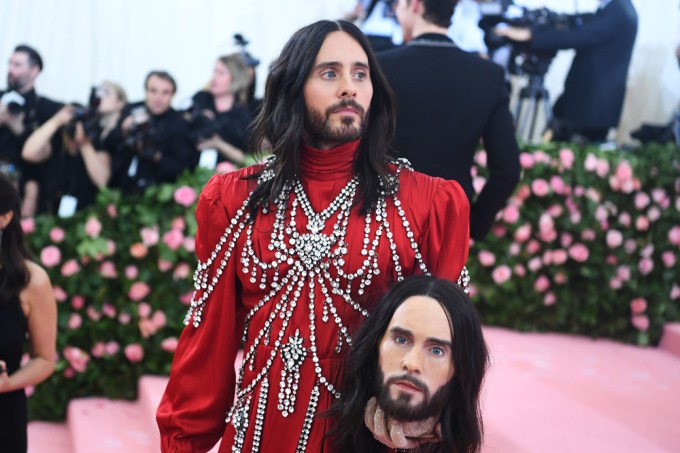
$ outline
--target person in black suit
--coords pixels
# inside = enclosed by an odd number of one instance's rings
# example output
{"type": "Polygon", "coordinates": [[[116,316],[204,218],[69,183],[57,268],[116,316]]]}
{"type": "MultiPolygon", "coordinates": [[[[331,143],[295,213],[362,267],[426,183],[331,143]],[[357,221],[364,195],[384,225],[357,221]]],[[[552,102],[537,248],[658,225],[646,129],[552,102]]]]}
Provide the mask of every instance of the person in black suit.
{"type": "Polygon", "coordinates": [[[509,110],[509,97],[502,68],[475,55],[467,53],[457,48],[447,35],[456,0],[443,1],[427,0],[398,0],[396,14],[404,34],[405,46],[378,54],[379,61],[395,93],[398,115],[394,148],[401,155],[411,161],[414,169],[430,175],[458,181],[464,189],[471,204],[471,237],[475,240],[482,240],[492,226],[497,212],[501,210],[518,183],[520,174],[519,153],[514,131],[513,119],[509,110]],[[487,164],[490,175],[479,195],[475,193],[470,172],[481,137],[487,153],[487,164]]]}
{"type": "Polygon", "coordinates": [[[580,27],[567,29],[510,27],[496,30],[497,34],[519,42],[530,41],[533,48],[542,50],[575,49],[576,53],[564,85],[563,93],[554,105],[554,141],[573,141],[580,136],[588,140],[598,142],[606,140],[610,128],[618,126],[625,96],[627,76],[633,48],[637,32],[637,14],[631,0],[600,0],[600,6],[596,13],[580,27]]]}

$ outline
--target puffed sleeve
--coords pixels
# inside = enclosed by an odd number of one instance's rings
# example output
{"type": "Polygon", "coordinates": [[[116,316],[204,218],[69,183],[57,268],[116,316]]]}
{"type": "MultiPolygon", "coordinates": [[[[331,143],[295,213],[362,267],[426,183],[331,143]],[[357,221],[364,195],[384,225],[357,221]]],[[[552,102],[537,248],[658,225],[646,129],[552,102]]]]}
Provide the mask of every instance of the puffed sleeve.
{"type": "Polygon", "coordinates": [[[433,178],[434,189],[427,214],[427,227],[423,230],[420,245],[423,258],[430,272],[435,276],[456,282],[458,279],[467,260],[469,249],[470,227],[470,205],[462,188],[456,181],[433,178]]]}
{"type": "MultiPolygon", "coordinates": [[[[235,261],[232,255],[205,304],[200,325],[196,327],[190,323],[181,334],[174,357],[169,381],[157,412],[157,421],[161,436],[161,448],[163,452],[202,452],[210,450],[223,434],[226,414],[233,401],[235,385],[234,363],[239,345],[243,319],[243,310],[238,296],[240,288],[237,282],[235,261]]],[[[228,193],[234,180],[223,175],[213,177],[202,191],[196,211],[198,230],[196,238],[196,253],[200,262],[206,262],[235,213],[228,210],[223,200],[236,194],[228,193]]],[[[211,281],[227,247],[221,250],[209,274],[211,281]]]]}

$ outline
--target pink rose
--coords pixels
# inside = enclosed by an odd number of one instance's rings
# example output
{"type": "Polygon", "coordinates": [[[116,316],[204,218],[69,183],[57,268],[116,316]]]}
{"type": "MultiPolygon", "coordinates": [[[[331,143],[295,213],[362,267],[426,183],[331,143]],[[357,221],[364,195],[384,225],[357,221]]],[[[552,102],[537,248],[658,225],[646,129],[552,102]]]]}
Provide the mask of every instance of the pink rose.
{"type": "Polygon", "coordinates": [[[120,349],[120,347],[118,343],[114,341],[110,341],[105,344],[105,351],[107,356],[112,356],[118,353],[120,349]]]}
{"type": "Polygon", "coordinates": [[[574,161],[574,154],[572,150],[567,148],[563,148],[559,150],[559,155],[560,161],[562,165],[565,169],[571,169],[573,165],[574,161]]]}
{"type": "Polygon", "coordinates": [[[649,320],[648,316],[644,315],[635,315],[631,316],[631,324],[638,330],[643,332],[648,330],[649,326],[649,320]]]}
{"type": "Polygon", "coordinates": [[[102,307],[102,314],[112,319],[115,318],[115,317],[117,313],[116,308],[112,305],[108,303],[105,303],[102,307]]]}
{"type": "Polygon", "coordinates": [[[83,296],[81,295],[76,295],[72,297],[71,301],[71,305],[73,309],[77,310],[82,309],[85,305],[85,300],[83,296]]]}
{"type": "Polygon", "coordinates": [[[485,267],[489,267],[494,265],[495,263],[495,256],[492,252],[485,250],[481,250],[478,255],[478,259],[480,264],[485,267]]]}
{"type": "Polygon", "coordinates": [[[562,233],[560,237],[560,241],[561,245],[565,248],[569,247],[573,241],[573,237],[571,234],[567,233],[562,233]]]}
{"type": "Polygon", "coordinates": [[[548,215],[555,219],[561,216],[564,210],[563,210],[562,206],[555,204],[549,207],[546,211],[548,215]]]}
{"type": "Polygon", "coordinates": [[[616,248],[620,246],[623,242],[623,235],[620,231],[611,229],[606,234],[606,242],[609,248],[616,248]]]}
{"type": "Polygon", "coordinates": [[[64,277],[69,277],[74,275],[80,271],[81,267],[75,259],[70,259],[64,263],[61,269],[61,272],[64,277]]]}
{"type": "Polygon", "coordinates": [[[543,259],[543,263],[545,266],[549,266],[552,264],[553,260],[553,252],[550,250],[546,250],[543,254],[542,261],[543,259]]]}
{"type": "Polygon", "coordinates": [[[641,216],[637,218],[635,222],[635,226],[638,231],[647,231],[650,223],[648,218],[645,216],[641,216]]]}
{"type": "Polygon", "coordinates": [[[144,318],[145,319],[140,319],[138,323],[138,327],[140,331],[141,336],[144,338],[148,338],[156,333],[158,329],[156,327],[150,319],[144,318]]]}
{"type": "Polygon", "coordinates": [[[511,256],[517,256],[521,251],[521,245],[516,242],[512,242],[509,247],[508,250],[508,254],[511,256]]]}
{"type": "Polygon", "coordinates": [[[178,264],[175,269],[173,273],[173,279],[178,280],[182,279],[186,279],[190,274],[191,273],[191,269],[188,263],[183,262],[179,264],[178,264]]]}
{"type": "Polygon", "coordinates": [[[631,271],[629,266],[622,265],[617,268],[617,272],[616,274],[619,279],[623,281],[629,281],[631,277],[631,271]]]}
{"type": "Polygon", "coordinates": [[[60,263],[61,259],[61,254],[60,249],[53,245],[51,245],[42,249],[40,256],[41,263],[46,267],[50,268],[60,263]]]}
{"type": "Polygon", "coordinates": [[[535,159],[534,158],[531,154],[526,152],[521,152],[519,158],[522,169],[529,169],[533,167],[535,163],[535,159]]]}
{"type": "Polygon", "coordinates": [[[558,194],[564,194],[566,190],[566,186],[563,179],[559,176],[555,175],[550,178],[550,186],[555,193],[558,194]]]}
{"type": "Polygon", "coordinates": [[[537,253],[540,249],[541,248],[540,243],[536,240],[532,239],[527,243],[526,248],[527,252],[531,255],[533,255],[537,253]]]}
{"type": "Polygon", "coordinates": [[[170,261],[159,258],[157,264],[159,271],[164,272],[168,271],[168,270],[172,269],[173,265],[174,264],[170,261]]]}
{"type": "Polygon", "coordinates": [[[132,280],[136,279],[138,275],[138,268],[134,265],[129,265],[125,267],[124,272],[127,279],[132,280]]]}
{"type": "Polygon", "coordinates": [[[654,263],[652,259],[650,258],[642,258],[639,263],[638,268],[639,270],[642,275],[648,275],[652,271],[654,267],[654,263]]]}
{"type": "Polygon", "coordinates": [[[535,280],[534,287],[534,289],[538,292],[543,292],[547,290],[550,286],[550,282],[548,278],[546,276],[542,275],[535,280]]]}
{"type": "Polygon", "coordinates": [[[58,227],[55,227],[50,230],[49,235],[52,242],[59,243],[65,238],[65,233],[63,229],[58,227]]]}
{"type": "Polygon", "coordinates": [[[117,206],[114,204],[109,204],[107,207],[107,213],[110,218],[116,218],[118,215],[117,206]]]}
{"type": "Polygon", "coordinates": [[[631,312],[634,314],[640,314],[644,313],[647,307],[647,302],[644,298],[640,297],[638,297],[631,300],[630,305],[631,312]]]}
{"type": "Polygon", "coordinates": [[[526,269],[523,265],[519,264],[516,264],[514,267],[514,273],[520,277],[524,277],[526,274],[526,269]]]}
{"type": "Polygon", "coordinates": [[[131,256],[137,259],[141,259],[147,255],[148,251],[147,247],[142,243],[137,242],[132,244],[129,251],[131,256]]]}
{"type": "Polygon", "coordinates": [[[627,227],[631,226],[631,222],[632,220],[630,214],[626,212],[622,212],[619,216],[618,220],[621,225],[627,227]]]}
{"type": "Polygon", "coordinates": [[[555,283],[561,285],[561,284],[565,284],[567,281],[567,277],[564,272],[561,271],[557,273],[556,274],[553,279],[555,283]]]}
{"type": "Polygon", "coordinates": [[[611,265],[612,266],[616,266],[618,263],[616,256],[612,255],[608,255],[605,260],[607,264],[611,265]]]}
{"type": "Polygon", "coordinates": [[[148,247],[153,246],[157,244],[159,240],[159,236],[158,227],[154,226],[155,227],[145,227],[140,230],[140,235],[142,239],[143,244],[148,247]]]}
{"type": "Polygon", "coordinates": [[[550,187],[548,183],[543,178],[539,178],[532,181],[531,186],[532,191],[535,195],[539,197],[543,197],[547,195],[550,191],[550,187]]]}
{"type": "Polygon", "coordinates": [[[642,257],[646,257],[648,258],[652,256],[654,252],[654,245],[650,243],[641,249],[640,254],[642,257]]]}
{"type": "Polygon", "coordinates": [[[21,219],[20,224],[22,229],[25,234],[30,234],[34,232],[35,230],[35,223],[33,218],[23,218],[25,219],[21,219]]]}
{"type": "Polygon", "coordinates": [[[502,217],[503,221],[509,224],[515,224],[521,215],[517,206],[513,204],[509,204],[502,212],[502,217]]]}
{"type": "Polygon", "coordinates": [[[190,305],[194,293],[193,291],[189,291],[189,292],[183,294],[179,296],[179,301],[184,305],[190,305]]]}
{"type": "Polygon", "coordinates": [[[106,254],[107,256],[111,256],[115,253],[116,249],[116,245],[114,241],[109,239],[110,240],[106,240],[106,254]]]}
{"type": "Polygon", "coordinates": [[[475,192],[477,193],[481,192],[484,187],[486,183],[486,178],[485,178],[481,176],[475,176],[473,179],[473,187],[475,192]]]}
{"type": "Polygon", "coordinates": [[[507,281],[511,276],[512,272],[509,266],[505,265],[497,266],[492,273],[492,277],[493,281],[497,284],[501,284],[507,281]]]}
{"type": "Polygon", "coordinates": [[[676,256],[673,252],[669,251],[664,251],[662,254],[662,260],[666,268],[670,268],[674,266],[676,262],[676,256]]]}
{"type": "Polygon", "coordinates": [[[624,248],[626,252],[630,254],[634,252],[637,248],[636,242],[632,239],[629,239],[624,242],[624,248]]]}
{"type": "Polygon", "coordinates": [[[669,295],[670,299],[673,300],[680,298],[680,286],[676,285],[678,284],[673,284],[671,291],[669,295]]]}
{"type": "Polygon", "coordinates": [[[161,342],[161,349],[166,352],[170,353],[174,353],[177,347],[178,343],[178,339],[175,337],[168,337],[161,342]]]}
{"type": "Polygon", "coordinates": [[[184,218],[182,217],[177,217],[172,221],[171,225],[171,229],[175,229],[180,231],[184,231],[186,227],[186,223],[184,218]]]}
{"type": "Polygon", "coordinates": [[[80,373],[84,372],[87,367],[90,358],[88,354],[82,350],[76,347],[69,347],[64,348],[63,352],[64,358],[68,361],[70,365],[76,372],[80,373]]]}
{"type": "Polygon", "coordinates": [[[516,192],[515,197],[517,201],[521,203],[531,195],[531,191],[529,187],[525,184],[521,184],[523,185],[519,186],[516,192]]]}
{"type": "Polygon", "coordinates": [[[193,237],[185,237],[183,241],[182,245],[187,252],[193,253],[195,250],[195,238],[193,237]]]}
{"type": "Polygon", "coordinates": [[[131,315],[129,313],[125,312],[121,313],[120,313],[118,317],[118,320],[120,324],[125,325],[129,324],[132,319],[131,315]]]}
{"type": "Polygon", "coordinates": [[[661,210],[655,206],[651,206],[647,212],[647,216],[650,222],[654,222],[660,218],[661,216],[661,210]]]}
{"type": "Polygon", "coordinates": [[[167,320],[166,316],[164,312],[160,310],[158,310],[153,313],[151,320],[154,325],[157,329],[160,329],[166,326],[167,322],[167,320]]]}
{"type": "Polygon", "coordinates": [[[82,317],[77,313],[72,313],[69,318],[68,323],[68,328],[71,330],[76,330],[81,327],[82,323],[82,317]]]}
{"type": "Polygon", "coordinates": [[[99,271],[102,277],[109,279],[116,279],[118,274],[114,263],[110,261],[103,261],[99,268],[99,271]]]}
{"type": "Polygon", "coordinates": [[[531,225],[527,223],[525,223],[525,224],[519,227],[515,232],[514,236],[516,241],[520,243],[524,242],[530,238],[532,232],[531,225]]]}
{"type": "Polygon", "coordinates": [[[588,260],[589,254],[589,250],[584,244],[580,243],[576,243],[569,248],[568,252],[570,257],[574,260],[578,262],[584,262],[588,260]]]}
{"type": "Polygon", "coordinates": [[[537,257],[533,257],[535,258],[532,258],[528,261],[527,266],[531,272],[535,272],[539,270],[542,266],[542,262],[541,258],[537,257]]]}
{"type": "Polygon", "coordinates": [[[550,243],[556,240],[557,236],[557,232],[554,230],[548,230],[546,231],[542,231],[539,233],[539,237],[542,241],[546,243],[550,243]]]}
{"type": "Polygon", "coordinates": [[[639,192],[635,195],[634,200],[634,206],[635,204],[636,209],[641,210],[645,208],[650,204],[651,198],[646,193],[642,192],[639,192]]]}
{"type": "Polygon", "coordinates": [[[146,283],[142,282],[136,282],[132,284],[128,293],[129,298],[134,301],[140,301],[146,297],[150,292],[150,287],[146,283]]]}
{"type": "Polygon", "coordinates": [[[68,295],[61,287],[56,286],[53,288],[53,292],[55,299],[59,302],[63,302],[67,299],[68,295]]]}
{"type": "Polygon", "coordinates": [[[104,356],[106,351],[105,350],[105,346],[103,342],[98,342],[91,348],[90,352],[93,357],[100,358],[104,356]]]}
{"type": "Polygon", "coordinates": [[[87,306],[86,312],[87,316],[93,321],[98,321],[101,319],[101,315],[93,306],[89,306],[88,308],[87,306]]]}
{"type": "Polygon", "coordinates": [[[662,203],[662,201],[668,198],[666,191],[662,188],[655,188],[651,190],[652,199],[657,203],[662,203]]]}
{"type": "Polygon", "coordinates": [[[171,229],[163,235],[163,242],[173,251],[178,249],[182,245],[184,238],[184,234],[180,231],[175,229],[171,229]]]}
{"type": "Polygon", "coordinates": [[[596,203],[600,203],[602,199],[602,194],[596,189],[591,187],[587,189],[585,194],[587,198],[591,200],[596,203]]]}
{"type": "Polygon", "coordinates": [[[544,305],[546,306],[550,306],[554,305],[556,301],[556,297],[554,293],[550,292],[548,292],[544,297],[544,305]]]}
{"type": "Polygon", "coordinates": [[[602,178],[606,177],[609,172],[610,168],[609,164],[606,160],[602,159],[598,159],[596,164],[595,173],[601,178],[602,178]]]}
{"type": "Polygon", "coordinates": [[[565,263],[567,261],[568,255],[566,251],[562,249],[558,249],[553,251],[552,256],[552,261],[554,265],[561,265],[565,263]]]}
{"type": "Polygon", "coordinates": [[[609,282],[610,288],[617,290],[621,288],[622,286],[622,281],[616,277],[612,277],[609,282]]]}
{"type": "Polygon", "coordinates": [[[224,174],[232,172],[237,170],[237,167],[232,163],[227,161],[223,161],[223,162],[218,163],[215,170],[216,174],[224,174]]]}
{"type": "Polygon", "coordinates": [[[633,176],[632,168],[629,162],[625,160],[621,160],[617,166],[615,172],[616,177],[622,182],[631,180],[633,176]]]}
{"type": "Polygon", "coordinates": [[[188,186],[184,185],[176,189],[174,193],[174,198],[175,202],[185,207],[188,207],[192,205],[196,199],[196,193],[194,189],[188,186]]]}
{"type": "Polygon", "coordinates": [[[671,244],[678,246],[680,246],[680,226],[677,225],[672,228],[671,229],[668,234],[668,238],[671,244]]]}
{"type": "Polygon", "coordinates": [[[590,153],[586,156],[586,158],[584,162],[584,169],[591,172],[595,171],[597,164],[598,161],[596,156],[590,153]]]}
{"type": "Polygon", "coordinates": [[[138,315],[142,318],[147,318],[151,316],[152,310],[151,306],[147,303],[144,302],[139,304],[138,309],[138,315]]]}
{"type": "Polygon", "coordinates": [[[545,152],[541,150],[535,150],[533,153],[534,158],[537,163],[550,164],[551,162],[551,156],[549,155],[545,152]]]}
{"type": "Polygon", "coordinates": [[[486,167],[487,163],[487,154],[485,150],[479,150],[479,151],[475,153],[474,160],[478,165],[482,167],[486,167]]]}
{"type": "Polygon", "coordinates": [[[102,230],[102,225],[100,221],[95,217],[90,217],[86,223],[84,228],[87,235],[92,238],[97,238],[102,230]]]}
{"type": "Polygon", "coordinates": [[[578,211],[571,212],[570,219],[571,223],[575,225],[580,223],[580,222],[582,218],[582,214],[578,211]]]}
{"type": "Polygon", "coordinates": [[[539,230],[542,231],[553,231],[554,229],[554,221],[552,217],[546,213],[543,213],[540,217],[538,222],[539,230]]]}
{"type": "Polygon", "coordinates": [[[142,346],[138,343],[133,343],[135,344],[130,344],[125,347],[124,352],[127,359],[132,363],[138,363],[142,361],[144,357],[144,351],[142,346]]]}
{"type": "Polygon", "coordinates": [[[609,214],[608,213],[606,209],[602,206],[598,206],[596,209],[594,217],[599,222],[603,222],[601,221],[607,220],[609,214]]]}

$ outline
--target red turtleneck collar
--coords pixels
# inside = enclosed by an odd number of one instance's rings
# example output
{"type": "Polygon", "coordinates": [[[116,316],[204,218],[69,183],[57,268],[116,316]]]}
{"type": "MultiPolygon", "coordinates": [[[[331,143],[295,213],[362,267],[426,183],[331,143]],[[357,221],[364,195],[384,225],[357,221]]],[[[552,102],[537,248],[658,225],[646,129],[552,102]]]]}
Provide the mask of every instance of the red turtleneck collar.
{"type": "Polygon", "coordinates": [[[319,180],[324,180],[347,179],[354,174],[354,160],[356,151],[362,139],[357,140],[345,143],[329,149],[320,150],[303,143],[301,145],[301,169],[303,177],[319,180]]]}

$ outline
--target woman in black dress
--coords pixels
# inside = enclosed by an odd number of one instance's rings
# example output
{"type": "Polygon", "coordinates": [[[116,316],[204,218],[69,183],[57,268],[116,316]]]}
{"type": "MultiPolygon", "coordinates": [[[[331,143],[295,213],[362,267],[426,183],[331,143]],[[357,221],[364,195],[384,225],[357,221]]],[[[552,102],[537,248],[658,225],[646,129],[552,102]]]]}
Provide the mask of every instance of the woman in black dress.
{"type": "Polygon", "coordinates": [[[56,352],[57,309],[50,280],[45,270],[30,260],[20,223],[20,198],[12,182],[0,173],[0,451],[8,453],[25,453],[27,449],[27,423],[25,387],[35,385],[45,380],[53,372],[56,352]],[[27,332],[30,345],[30,360],[22,366],[21,361],[27,332]]]}
{"type": "Polygon", "coordinates": [[[213,150],[217,153],[216,162],[228,161],[238,165],[244,164],[247,151],[247,133],[252,117],[248,104],[248,92],[250,85],[249,69],[240,54],[232,54],[221,57],[216,61],[212,78],[205,89],[196,93],[192,99],[192,138],[199,151],[213,150]]]}

